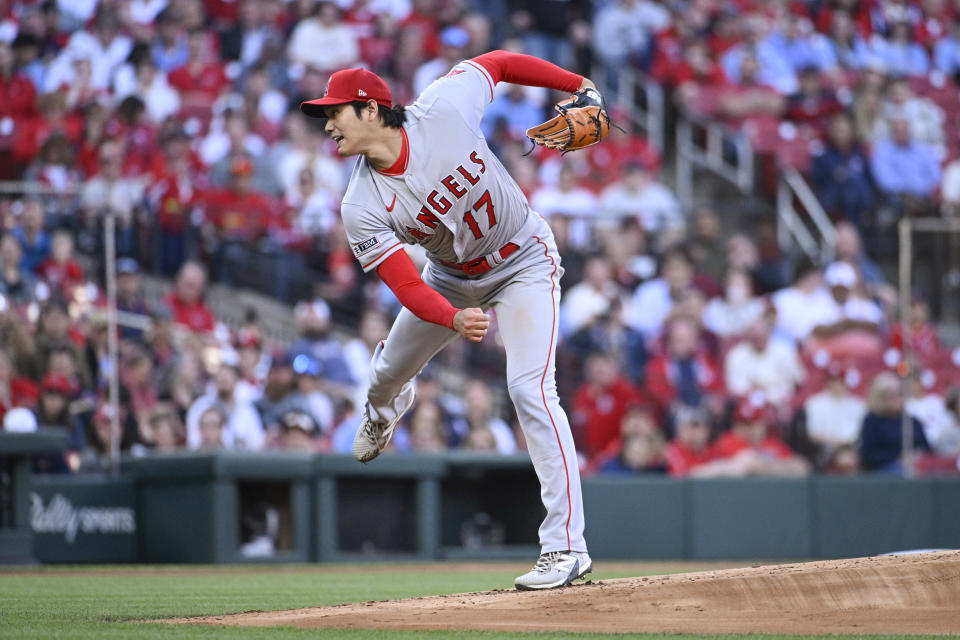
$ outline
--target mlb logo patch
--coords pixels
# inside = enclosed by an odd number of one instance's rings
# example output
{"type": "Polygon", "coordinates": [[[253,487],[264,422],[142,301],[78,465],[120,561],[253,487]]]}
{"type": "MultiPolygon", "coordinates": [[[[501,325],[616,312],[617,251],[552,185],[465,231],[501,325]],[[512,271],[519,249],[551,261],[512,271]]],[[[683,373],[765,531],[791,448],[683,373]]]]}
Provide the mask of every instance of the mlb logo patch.
{"type": "Polygon", "coordinates": [[[359,243],[353,247],[353,249],[355,256],[360,257],[361,256],[379,243],[379,239],[377,237],[373,237],[359,243]]]}

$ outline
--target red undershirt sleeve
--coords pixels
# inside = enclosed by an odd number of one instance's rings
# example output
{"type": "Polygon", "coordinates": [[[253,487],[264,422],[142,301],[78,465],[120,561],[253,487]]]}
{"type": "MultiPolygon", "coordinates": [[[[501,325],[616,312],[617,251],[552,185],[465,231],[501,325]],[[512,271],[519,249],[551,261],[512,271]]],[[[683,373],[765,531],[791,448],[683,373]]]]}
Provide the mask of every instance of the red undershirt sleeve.
{"type": "Polygon", "coordinates": [[[459,310],[451,305],[442,295],[423,282],[412,261],[405,251],[397,251],[391,255],[378,266],[377,273],[397,297],[401,304],[422,320],[441,325],[453,330],[453,318],[459,310]]]}
{"type": "Polygon", "coordinates": [[[474,57],[473,61],[483,66],[491,76],[495,82],[506,82],[529,86],[538,86],[573,93],[578,90],[584,78],[580,75],[564,69],[537,57],[500,50],[496,50],[474,57]]]}

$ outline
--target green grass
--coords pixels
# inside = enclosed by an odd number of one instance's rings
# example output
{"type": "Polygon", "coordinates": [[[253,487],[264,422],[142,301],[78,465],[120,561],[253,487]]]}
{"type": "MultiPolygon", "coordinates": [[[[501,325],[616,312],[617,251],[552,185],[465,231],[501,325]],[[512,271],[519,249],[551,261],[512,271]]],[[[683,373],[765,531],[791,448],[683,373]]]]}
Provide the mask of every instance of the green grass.
{"type": "MultiPolygon", "coordinates": [[[[553,638],[583,640],[594,638],[668,638],[680,640],[699,636],[620,635],[553,633],[536,634],[481,632],[426,632],[311,630],[288,628],[236,628],[187,625],[146,624],[132,621],[156,618],[208,615],[255,610],[273,610],[501,588],[511,585],[515,572],[505,570],[503,564],[469,571],[452,571],[449,565],[437,565],[437,570],[416,571],[401,565],[372,565],[365,567],[352,566],[242,567],[203,568],[194,567],[56,568],[28,572],[0,571],[0,638],[93,640],[127,638],[152,639],[304,639],[308,638],[362,640],[387,638],[443,640],[456,639],[553,638]]],[[[600,570],[593,579],[604,579],[637,575],[636,570],[600,570]]],[[[791,636],[751,636],[770,640],[791,636]]],[[[901,638],[907,636],[874,636],[874,638],[901,638]]]]}

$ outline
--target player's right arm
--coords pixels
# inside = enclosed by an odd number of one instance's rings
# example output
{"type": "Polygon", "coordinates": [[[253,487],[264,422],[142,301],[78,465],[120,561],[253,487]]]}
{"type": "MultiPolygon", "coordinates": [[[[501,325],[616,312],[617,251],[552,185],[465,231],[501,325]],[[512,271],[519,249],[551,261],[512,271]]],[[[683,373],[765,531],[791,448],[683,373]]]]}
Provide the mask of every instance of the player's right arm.
{"type": "Polygon", "coordinates": [[[394,292],[401,304],[422,320],[447,327],[471,341],[478,342],[485,336],[490,319],[478,308],[459,309],[450,304],[442,295],[424,283],[412,261],[403,249],[401,241],[385,219],[366,208],[352,203],[344,202],[341,208],[341,216],[347,236],[354,254],[365,272],[375,270],[387,286],[394,292]]]}
{"type": "Polygon", "coordinates": [[[384,260],[377,269],[378,274],[384,282],[394,293],[402,304],[419,318],[428,322],[442,325],[455,331],[468,340],[479,342],[485,336],[490,320],[479,308],[456,309],[439,293],[426,284],[419,275],[414,264],[405,251],[397,251],[384,260]]]}

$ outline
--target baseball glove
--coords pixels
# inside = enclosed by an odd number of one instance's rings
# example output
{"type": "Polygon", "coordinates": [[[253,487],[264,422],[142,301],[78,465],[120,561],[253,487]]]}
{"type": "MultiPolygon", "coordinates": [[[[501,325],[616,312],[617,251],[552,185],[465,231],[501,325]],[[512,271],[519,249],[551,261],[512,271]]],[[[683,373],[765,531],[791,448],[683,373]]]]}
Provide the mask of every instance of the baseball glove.
{"type": "Polygon", "coordinates": [[[603,98],[596,89],[586,88],[572,95],[570,99],[556,104],[555,109],[559,115],[546,122],[527,130],[526,134],[534,143],[566,152],[584,148],[601,141],[609,134],[611,122],[607,114],[603,98]]]}

